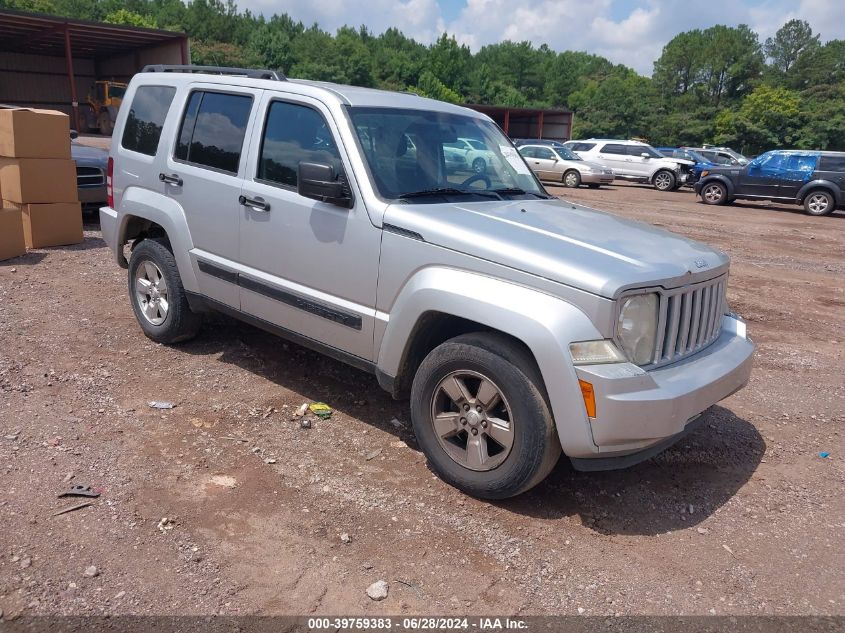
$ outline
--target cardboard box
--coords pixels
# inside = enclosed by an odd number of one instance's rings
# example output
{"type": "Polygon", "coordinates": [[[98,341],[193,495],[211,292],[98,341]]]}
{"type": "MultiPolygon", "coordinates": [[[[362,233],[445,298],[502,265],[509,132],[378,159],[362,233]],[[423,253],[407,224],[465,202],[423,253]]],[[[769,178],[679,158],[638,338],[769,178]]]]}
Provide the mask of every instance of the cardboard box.
{"type": "Polygon", "coordinates": [[[57,111],[20,108],[0,109],[0,156],[20,158],[38,158],[71,159],[70,139],[69,118],[66,114],[57,111]]]}
{"type": "Polygon", "coordinates": [[[3,199],[21,204],[32,203],[78,202],[75,161],[71,160],[55,159],[25,159],[0,158],[0,189],[3,199]]]}
{"type": "Polygon", "coordinates": [[[39,248],[75,244],[83,241],[83,228],[81,204],[79,202],[40,204],[20,204],[4,200],[2,205],[18,210],[22,215],[22,222],[24,242],[27,248],[39,248]]]}
{"type": "Polygon", "coordinates": [[[0,261],[23,255],[26,251],[21,210],[12,208],[0,208],[0,261]]]}

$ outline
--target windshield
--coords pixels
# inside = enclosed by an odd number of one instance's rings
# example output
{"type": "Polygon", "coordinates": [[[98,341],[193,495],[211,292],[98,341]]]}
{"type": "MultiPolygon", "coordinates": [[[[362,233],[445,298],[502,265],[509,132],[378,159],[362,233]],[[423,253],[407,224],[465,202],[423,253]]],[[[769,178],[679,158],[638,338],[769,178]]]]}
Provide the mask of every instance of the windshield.
{"type": "Polygon", "coordinates": [[[546,198],[545,193],[520,155],[508,139],[492,122],[480,118],[439,112],[406,109],[350,107],[348,112],[379,194],[386,199],[411,198],[414,194],[439,193],[474,195],[480,199],[500,199],[502,194],[515,195],[528,194],[546,198]]]}

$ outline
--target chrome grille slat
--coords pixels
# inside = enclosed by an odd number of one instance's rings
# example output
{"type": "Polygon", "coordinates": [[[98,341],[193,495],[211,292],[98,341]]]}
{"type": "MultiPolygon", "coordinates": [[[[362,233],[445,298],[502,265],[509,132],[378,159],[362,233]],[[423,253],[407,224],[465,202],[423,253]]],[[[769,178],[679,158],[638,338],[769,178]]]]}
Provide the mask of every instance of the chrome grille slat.
{"type": "Polygon", "coordinates": [[[677,347],[675,351],[675,355],[682,355],[686,353],[687,349],[687,344],[690,330],[692,309],[692,295],[695,293],[685,293],[679,296],[682,304],[680,327],[680,332],[677,347]]]}
{"type": "Polygon", "coordinates": [[[660,293],[657,339],[655,345],[654,361],[651,366],[659,366],[674,362],[699,351],[714,342],[720,334],[722,315],[725,303],[726,282],[727,274],[718,278],[686,287],[665,290],[660,293]]]}
{"type": "Polygon", "coordinates": [[[93,167],[78,166],[76,169],[77,179],[77,186],[101,186],[105,184],[105,176],[103,170],[99,168],[93,167]]]}

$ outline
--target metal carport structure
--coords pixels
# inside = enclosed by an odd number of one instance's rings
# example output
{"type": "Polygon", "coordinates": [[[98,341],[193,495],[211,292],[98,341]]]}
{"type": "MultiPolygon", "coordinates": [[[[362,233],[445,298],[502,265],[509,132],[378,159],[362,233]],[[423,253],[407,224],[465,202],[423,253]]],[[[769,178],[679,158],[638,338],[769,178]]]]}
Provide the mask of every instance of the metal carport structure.
{"type": "Polygon", "coordinates": [[[75,128],[80,130],[79,93],[85,94],[85,83],[98,79],[127,80],[145,65],[154,63],[177,64],[190,64],[188,37],[184,33],[70,19],[47,15],[5,10],[0,10],[0,102],[16,105],[57,109],[67,111],[75,128]],[[55,82],[61,76],[65,77],[61,85],[55,82]]]}

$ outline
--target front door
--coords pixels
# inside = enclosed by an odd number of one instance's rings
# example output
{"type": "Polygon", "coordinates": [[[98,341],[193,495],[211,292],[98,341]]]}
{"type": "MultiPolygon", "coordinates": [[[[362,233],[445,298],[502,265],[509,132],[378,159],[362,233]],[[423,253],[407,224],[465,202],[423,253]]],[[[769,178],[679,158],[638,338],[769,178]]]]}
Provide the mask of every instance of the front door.
{"type": "Polygon", "coordinates": [[[532,157],[527,160],[532,169],[538,176],[541,180],[555,180],[559,181],[561,178],[561,174],[557,172],[557,158],[553,151],[546,147],[536,146],[532,148],[532,157]]]}
{"type": "Polygon", "coordinates": [[[770,152],[760,156],[748,164],[739,174],[737,194],[768,198],[776,198],[780,197],[782,173],[785,163],[786,155],[775,152],[770,152]]]}
{"type": "Polygon", "coordinates": [[[253,112],[257,107],[262,90],[227,88],[222,92],[219,85],[196,84],[188,93],[173,151],[167,158],[166,168],[160,175],[168,195],[178,201],[184,211],[193,244],[191,254],[201,294],[235,308],[239,307],[239,291],[235,280],[235,266],[239,256],[238,241],[239,209],[238,200],[246,164],[244,144],[249,135],[253,112]]]}
{"type": "Polygon", "coordinates": [[[371,223],[356,185],[345,150],[338,140],[337,125],[328,109],[317,100],[302,96],[282,96],[266,93],[262,102],[247,167],[239,210],[240,220],[240,284],[242,310],[267,322],[367,360],[373,360],[373,336],[381,231],[371,223]],[[296,192],[299,162],[330,164],[341,179],[346,179],[355,200],[351,209],[302,197],[296,192]]]}

